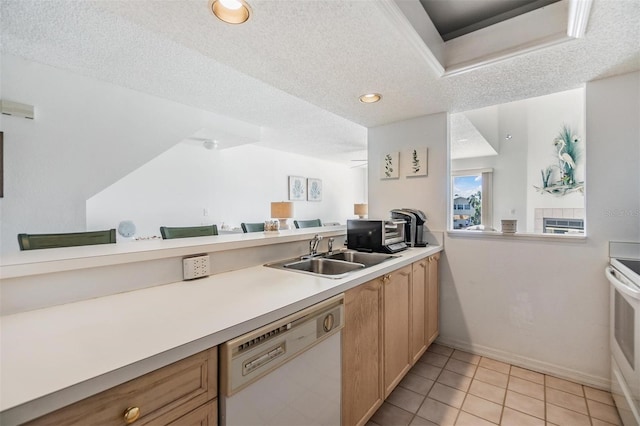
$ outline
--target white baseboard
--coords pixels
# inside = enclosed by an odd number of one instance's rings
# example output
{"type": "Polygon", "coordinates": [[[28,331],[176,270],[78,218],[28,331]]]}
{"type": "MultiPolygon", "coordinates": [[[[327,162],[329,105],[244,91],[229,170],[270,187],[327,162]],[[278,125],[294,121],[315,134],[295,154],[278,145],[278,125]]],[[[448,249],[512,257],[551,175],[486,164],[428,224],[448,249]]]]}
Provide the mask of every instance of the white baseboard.
{"type": "Polygon", "coordinates": [[[611,387],[611,381],[610,377],[602,377],[584,373],[579,371],[534,359],[509,352],[450,338],[439,336],[435,342],[439,344],[490,358],[534,371],[555,376],[564,379],[596,388],[610,391],[611,387]]]}

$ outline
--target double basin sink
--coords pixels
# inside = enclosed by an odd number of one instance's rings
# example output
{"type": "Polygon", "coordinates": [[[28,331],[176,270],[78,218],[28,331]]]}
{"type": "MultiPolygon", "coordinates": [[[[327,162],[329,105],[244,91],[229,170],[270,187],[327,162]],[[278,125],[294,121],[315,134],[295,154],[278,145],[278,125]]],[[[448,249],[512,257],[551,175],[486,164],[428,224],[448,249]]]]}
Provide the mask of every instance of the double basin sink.
{"type": "Polygon", "coordinates": [[[335,279],[342,278],[352,272],[376,265],[390,259],[398,257],[393,255],[381,253],[374,253],[351,251],[338,251],[334,252],[323,253],[312,256],[305,256],[267,264],[264,266],[298,272],[335,279]]]}

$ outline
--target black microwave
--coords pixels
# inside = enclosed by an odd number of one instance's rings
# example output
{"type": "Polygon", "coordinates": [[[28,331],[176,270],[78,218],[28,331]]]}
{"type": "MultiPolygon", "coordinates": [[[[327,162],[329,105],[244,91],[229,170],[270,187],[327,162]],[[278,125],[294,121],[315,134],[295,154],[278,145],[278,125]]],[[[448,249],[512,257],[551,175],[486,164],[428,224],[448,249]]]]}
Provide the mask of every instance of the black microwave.
{"type": "Polygon", "coordinates": [[[347,221],[347,248],[354,250],[366,252],[379,252],[394,253],[408,248],[405,242],[405,227],[406,221],[402,220],[383,220],[361,219],[351,219],[347,221]]]}

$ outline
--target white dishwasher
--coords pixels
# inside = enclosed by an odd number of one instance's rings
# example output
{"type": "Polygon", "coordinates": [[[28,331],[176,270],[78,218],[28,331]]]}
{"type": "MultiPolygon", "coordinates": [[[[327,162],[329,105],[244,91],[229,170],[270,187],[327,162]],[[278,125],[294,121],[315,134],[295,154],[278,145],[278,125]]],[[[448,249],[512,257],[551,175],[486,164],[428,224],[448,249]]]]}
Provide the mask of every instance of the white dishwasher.
{"type": "Polygon", "coordinates": [[[340,426],[341,412],[341,330],[344,324],[344,295],[339,295],[225,343],[220,347],[220,425],[227,426],[340,426]]]}

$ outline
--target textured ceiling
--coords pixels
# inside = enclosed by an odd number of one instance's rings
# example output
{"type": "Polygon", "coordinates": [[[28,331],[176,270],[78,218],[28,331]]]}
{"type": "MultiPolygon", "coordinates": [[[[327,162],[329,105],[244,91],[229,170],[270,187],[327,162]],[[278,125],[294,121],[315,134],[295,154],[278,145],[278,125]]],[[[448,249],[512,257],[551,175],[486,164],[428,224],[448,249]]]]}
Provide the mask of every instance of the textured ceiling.
{"type": "Polygon", "coordinates": [[[207,11],[207,0],[61,1],[2,0],[2,51],[222,114],[262,126],[261,145],[334,160],[360,158],[366,146],[366,128],[441,111],[457,112],[579,87],[586,81],[640,69],[640,2],[636,0],[594,0],[586,37],[454,76],[438,78],[379,5],[383,0],[249,0],[254,13],[246,25],[234,26],[220,22],[207,11]],[[360,94],[373,91],[383,93],[382,103],[363,105],[356,100],[360,94]]]}
{"type": "Polygon", "coordinates": [[[492,156],[499,154],[478,130],[467,117],[464,113],[450,114],[450,123],[451,127],[450,132],[451,145],[450,152],[450,158],[453,160],[465,158],[492,156]]]}

